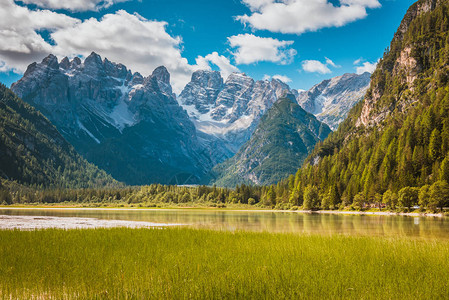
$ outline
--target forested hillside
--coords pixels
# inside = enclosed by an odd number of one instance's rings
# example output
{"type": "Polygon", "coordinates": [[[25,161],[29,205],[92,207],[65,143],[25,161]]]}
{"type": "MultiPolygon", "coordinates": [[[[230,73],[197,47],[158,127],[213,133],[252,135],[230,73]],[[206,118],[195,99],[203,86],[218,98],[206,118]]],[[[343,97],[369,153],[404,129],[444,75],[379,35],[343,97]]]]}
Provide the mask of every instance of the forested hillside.
{"type": "Polygon", "coordinates": [[[244,183],[249,184],[266,185],[275,183],[291,174],[295,173],[309,153],[318,142],[323,140],[332,132],[326,124],[319,121],[312,114],[308,113],[297,104],[294,94],[287,94],[277,100],[262,118],[254,133],[251,137],[233,157],[218,165],[212,170],[213,182],[219,186],[227,186],[232,187],[244,183]]]}
{"type": "Polygon", "coordinates": [[[296,175],[289,200],[299,205],[311,194],[317,195],[311,206],[319,206],[321,201],[323,207],[346,205],[362,206],[367,203],[378,203],[383,202],[392,207],[398,206],[407,207],[415,205],[440,207],[447,204],[449,171],[449,1],[424,0],[419,1],[410,7],[391,43],[390,47],[385,53],[372,77],[371,84],[364,101],[354,107],[345,121],[330,137],[317,147],[296,175]]]}
{"type": "Polygon", "coordinates": [[[81,157],[73,148],[59,133],[53,125],[40,113],[17,97],[14,93],[4,86],[0,84],[0,178],[16,181],[19,183],[39,187],[63,187],[78,188],[108,186],[114,186],[118,184],[113,178],[81,157]]]}

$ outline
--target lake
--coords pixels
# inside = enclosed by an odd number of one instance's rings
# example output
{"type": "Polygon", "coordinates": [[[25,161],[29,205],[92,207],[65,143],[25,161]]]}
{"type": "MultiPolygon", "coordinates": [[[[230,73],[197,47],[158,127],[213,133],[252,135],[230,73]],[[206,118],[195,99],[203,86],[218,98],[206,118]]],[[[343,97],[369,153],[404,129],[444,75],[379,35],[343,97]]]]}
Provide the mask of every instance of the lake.
{"type": "MultiPolygon", "coordinates": [[[[0,209],[0,214],[14,221],[14,216],[18,216],[17,225],[25,225],[20,218],[26,217],[29,223],[31,219],[25,216],[35,216],[31,220],[36,226],[31,228],[58,227],[58,223],[65,220],[76,221],[72,227],[68,226],[63,228],[82,227],[112,227],[116,226],[147,227],[179,224],[196,228],[205,228],[221,230],[241,230],[319,234],[329,235],[336,234],[381,236],[402,236],[426,238],[449,238],[449,218],[425,217],[392,216],[354,215],[328,214],[312,214],[293,212],[247,211],[210,209],[97,209],[52,208],[48,209],[0,209]],[[92,226],[78,226],[77,224],[89,224],[89,220],[94,221],[92,226]],[[39,222],[47,221],[44,226],[39,226],[39,222]]],[[[0,228],[1,230],[3,221],[0,217],[0,228]]],[[[22,226],[12,226],[20,228],[22,226]]]]}

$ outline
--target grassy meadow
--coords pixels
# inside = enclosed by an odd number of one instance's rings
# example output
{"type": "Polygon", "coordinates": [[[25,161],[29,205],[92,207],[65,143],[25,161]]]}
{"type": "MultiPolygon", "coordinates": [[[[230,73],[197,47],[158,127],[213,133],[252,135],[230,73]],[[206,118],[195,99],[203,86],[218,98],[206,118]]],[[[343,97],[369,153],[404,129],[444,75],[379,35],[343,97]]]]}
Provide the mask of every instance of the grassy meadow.
{"type": "Polygon", "coordinates": [[[313,298],[340,299],[449,298],[449,241],[345,236],[339,235],[330,236],[241,232],[228,232],[182,228],[160,229],[135,229],[117,228],[113,229],[73,230],[0,231],[0,298],[25,299],[69,299],[76,298],[117,299],[222,299],[235,298],[246,299],[283,298],[308,299],[313,298]]]}

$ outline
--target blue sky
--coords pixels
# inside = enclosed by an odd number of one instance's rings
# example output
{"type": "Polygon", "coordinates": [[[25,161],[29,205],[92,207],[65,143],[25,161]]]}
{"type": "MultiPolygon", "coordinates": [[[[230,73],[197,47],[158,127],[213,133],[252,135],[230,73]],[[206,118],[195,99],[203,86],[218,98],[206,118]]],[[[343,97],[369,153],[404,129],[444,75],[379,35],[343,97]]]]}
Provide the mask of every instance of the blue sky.
{"type": "Polygon", "coordinates": [[[276,76],[286,81],[292,88],[307,89],[322,80],[346,73],[372,69],[374,64],[383,54],[407,9],[415,1],[407,0],[271,0],[146,0],[136,1],[114,0],[25,0],[21,2],[10,0],[0,0],[0,70],[0,81],[8,85],[20,78],[29,63],[40,60],[50,51],[60,57],[87,56],[92,50],[116,62],[122,62],[131,69],[148,76],[158,65],[166,65],[172,75],[172,83],[178,92],[188,80],[194,70],[204,68],[222,70],[223,76],[238,70],[258,79],[276,76]]]}

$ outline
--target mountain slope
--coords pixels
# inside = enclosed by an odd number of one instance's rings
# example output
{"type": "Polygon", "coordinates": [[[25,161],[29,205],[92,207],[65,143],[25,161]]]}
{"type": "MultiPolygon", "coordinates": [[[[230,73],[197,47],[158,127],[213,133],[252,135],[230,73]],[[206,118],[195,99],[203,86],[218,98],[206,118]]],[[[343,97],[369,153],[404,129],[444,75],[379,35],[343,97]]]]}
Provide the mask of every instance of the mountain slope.
{"type": "Polygon", "coordinates": [[[409,8],[388,49],[371,78],[371,83],[364,100],[354,107],[347,118],[333,134],[314,150],[304,167],[298,171],[295,181],[294,195],[300,204],[304,190],[308,184],[317,186],[323,199],[327,195],[339,204],[341,200],[345,205],[352,204],[355,195],[359,195],[356,199],[371,202],[378,201],[383,193],[389,191],[394,193],[405,187],[419,187],[441,180],[449,181],[449,23],[449,0],[420,0],[409,8]]]}
{"type": "Polygon", "coordinates": [[[328,126],[320,122],[312,115],[303,110],[297,103],[294,95],[290,94],[279,99],[267,112],[262,118],[250,140],[230,159],[215,167],[211,173],[214,183],[220,186],[232,186],[243,183],[258,184],[272,184],[294,173],[313,148],[317,142],[324,140],[331,131],[328,126]]]}
{"type": "Polygon", "coordinates": [[[354,74],[345,74],[328,80],[324,80],[307,91],[299,92],[297,99],[302,108],[316,116],[318,120],[324,122],[330,126],[332,130],[336,130],[338,126],[346,117],[352,107],[363,98],[369,86],[371,73],[366,72],[360,75],[354,74]]]}
{"type": "Polygon", "coordinates": [[[99,55],[93,53],[83,61],[76,57],[70,62],[66,57],[60,61],[51,54],[40,63],[34,63],[29,66],[22,79],[13,85],[12,89],[27,102],[42,112],[59,130],[64,136],[86,159],[104,169],[116,178],[129,184],[168,183],[196,183],[215,163],[210,157],[197,136],[195,127],[184,110],[178,105],[170,85],[170,75],[163,66],[154,70],[153,74],[145,78],[138,73],[132,73],[124,65],[113,63],[106,59],[102,60],[99,55]]]}
{"type": "Polygon", "coordinates": [[[10,180],[14,180],[20,183],[48,187],[63,187],[80,188],[116,185],[116,181],[104,172],[82,158],[45,117],[20,99],[10,90],[0,84],[0,177],[10,180]]]}

